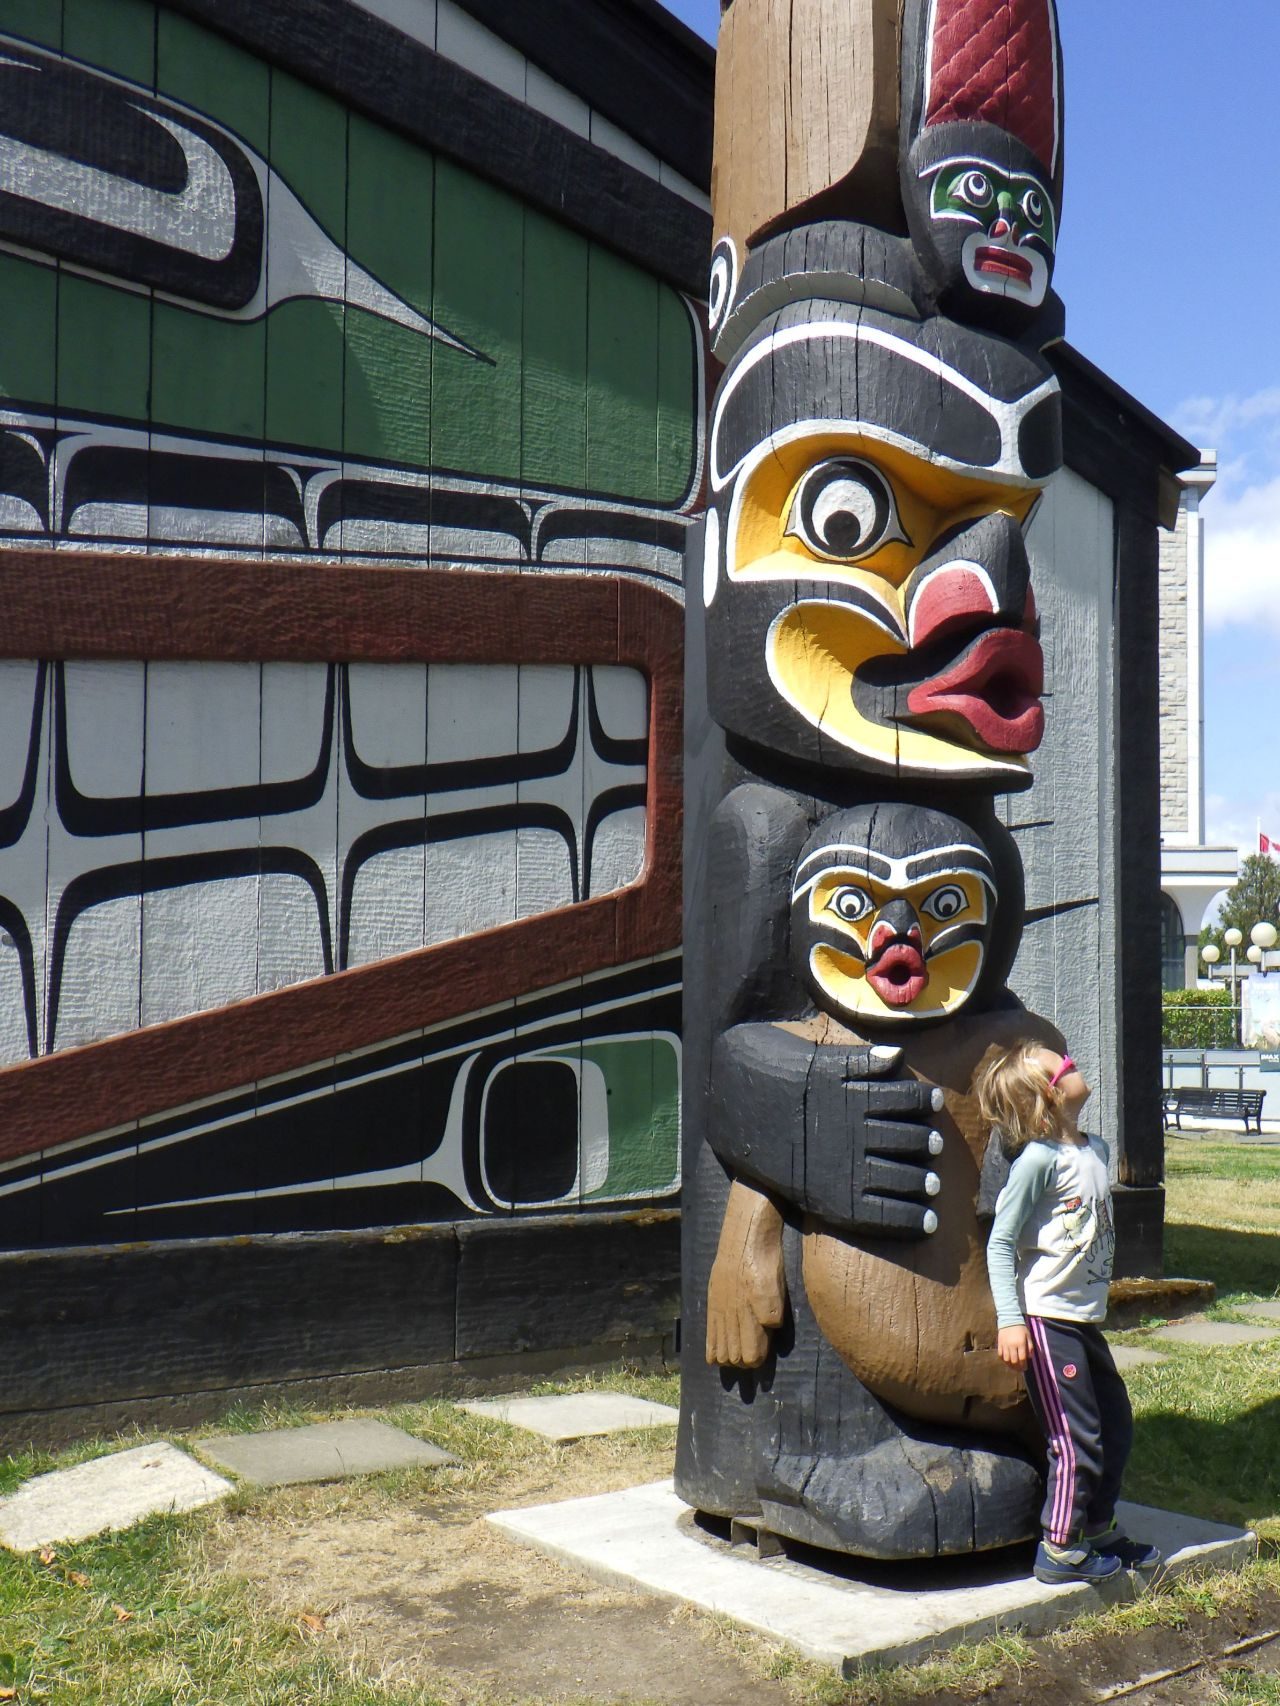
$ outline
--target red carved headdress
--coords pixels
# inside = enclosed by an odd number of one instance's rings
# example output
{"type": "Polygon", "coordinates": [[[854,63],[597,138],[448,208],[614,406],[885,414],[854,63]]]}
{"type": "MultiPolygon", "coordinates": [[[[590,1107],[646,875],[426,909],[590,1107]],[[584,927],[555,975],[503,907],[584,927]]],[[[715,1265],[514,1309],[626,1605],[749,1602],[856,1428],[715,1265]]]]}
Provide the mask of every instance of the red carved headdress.
{"type": "Polygon", "coordinates": [[[1052,0],[932,0],[925,96],[925,126],[950,122],[985,122],[1005,131],[1027,146],[1052,176],[1057,171],[1060,140],[1058,41],[1052,0]]]}

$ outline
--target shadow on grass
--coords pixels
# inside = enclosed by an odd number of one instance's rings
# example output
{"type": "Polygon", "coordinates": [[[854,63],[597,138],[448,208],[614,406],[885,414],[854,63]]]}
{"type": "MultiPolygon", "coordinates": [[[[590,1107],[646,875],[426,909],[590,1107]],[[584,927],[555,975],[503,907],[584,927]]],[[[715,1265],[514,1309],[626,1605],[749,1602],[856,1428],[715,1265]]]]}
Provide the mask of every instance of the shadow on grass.
{"type": "Polygon", "coordinates": [[[1171,1276],[1211,1280],[1216,1284],[1220,1297],[1234,1293],[1247,1293],[1268,1297],[1280,1292],[1280,1232],[1224,1230],[1205,1226],[1168,1224],[1165,1230],[1165,1272],[1171,1276]]]}
{"type": "Polygon", "coordinates": [[[1280,1521],[1280,1398],[1271,1398],[1256,1407],[1219,1420],[1182,1413],[1149,1413],[1136,1419],[1134,1448],[1124,1486],[1125,1498],[1240,1527],[1255,1521],[1280,1521]]]}

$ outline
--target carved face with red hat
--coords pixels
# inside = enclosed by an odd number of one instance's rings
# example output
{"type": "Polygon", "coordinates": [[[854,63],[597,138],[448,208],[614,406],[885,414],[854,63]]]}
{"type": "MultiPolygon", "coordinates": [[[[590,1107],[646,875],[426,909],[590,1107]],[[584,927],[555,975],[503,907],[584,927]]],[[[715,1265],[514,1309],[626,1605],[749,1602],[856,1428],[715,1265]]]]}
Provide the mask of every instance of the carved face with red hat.
{"type": "Polygon", "coordinates": [[[1028,331],[1044,309],[1051,287],[1062,195],[1062,78],[1055,0],[908,0],[904,22],[902,191],[913,242],[939,300],[948,312],[1018,335],[1028,331]]]}

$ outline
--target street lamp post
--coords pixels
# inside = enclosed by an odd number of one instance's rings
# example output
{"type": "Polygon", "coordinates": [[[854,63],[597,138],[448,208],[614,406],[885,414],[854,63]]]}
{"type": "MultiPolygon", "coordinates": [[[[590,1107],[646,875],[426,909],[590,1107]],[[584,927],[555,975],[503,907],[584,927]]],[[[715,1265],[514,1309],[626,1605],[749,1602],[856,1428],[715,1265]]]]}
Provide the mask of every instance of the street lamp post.
{"type": "Polygon", "coordinates": [[[1237,928],[1233,927],[1224,931],[1224,940],[1229,950],[1230,961],[1231,1000],[1233,1012],[1233,1026],[1237,1046],[1241,1041],[1238,988],[1237,951],[1243,942],[1243,933],[1237,928]]]}
{"type": "MultiPolygon", "coordinates": [[[[1224,931],[1223,939],[1229,951],[1229,966],[1226,970],[1230,980],[1233,1030],[1238,1046],[1242,1037],[1239,995],[1237,951],[1243,943],[1243,932],[1235,926],[1224,931]]],[[[1259,921],[1250,930],[1250,945],[1245,955],[1251,966],[1265,972],[1265,953],[1275,947],[1280,937],[1275,926],[1266,921],[1259,921]]],[[[1216,968],[1221,959],[1221,950],[1211,941],[1201,951],[1201,959],[1207,968],[1211,983],[1216,968]]]]}

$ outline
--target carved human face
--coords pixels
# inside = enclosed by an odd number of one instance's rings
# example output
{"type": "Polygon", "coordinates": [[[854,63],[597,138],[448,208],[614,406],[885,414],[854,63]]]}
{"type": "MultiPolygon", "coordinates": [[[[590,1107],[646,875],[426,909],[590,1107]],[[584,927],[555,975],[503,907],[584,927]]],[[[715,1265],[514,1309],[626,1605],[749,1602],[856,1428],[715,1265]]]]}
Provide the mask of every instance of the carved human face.
{"type": "Polygon", "coordinates": [[[1056,220],[1051,194],[1041,178],[1028,173],[1009,172],[981,156],[959,157],[941,161],[920,174],[929,185],[933,243],[947,273],[954,275],[957,267],[972,291],[1009,298],[1035,310],[1045,302],[1051,280],[1056,246],[1056,220]]]}
{"type": "MultiPolygon", "coordinates": [[[[1057,406],[1056,386],[1046,372],[1004,344],[996,353],[1019,370],[980,387],[966,372],[892,333],[880,338],[867,310],[851,323],[830,303],[831,319],[783,328],[755,345],[771,358],[731,369],[717,402],[712,449],[716,511],[708,521],[708,684],[713,713],[723,726],[801,758],[878,773],[988,779],[995,787],[1021,787],[1031,779],[1027,759],[1043,736],[1043,667],[1024,531],[1054,451],[1037,449],[1038,409],[1057,406]],[[778,386],[790,362],[819,382],[837,395],[794,400],[810,417],[787,421],[792,402],[778,386]],[[750,443],[762,403],[783,419],[775,430],[750,443]],[[838,418],[846,393],[861,405],[838,418]],[[812,419],[825,406],[836,418],[812,419]]],[[[984,359],[986,339],[953,329],[966,358],[984,359]]]]}
{"type": "Polygon", "coordinates": [[[958,1012],[971,997],[981,978],[991,938],[996,900],[996,873],[989,853],[966,824],[921,807],[860,807],[827,820],[806,847],[795,871],[792,900],[792,944],[798,968],[820,1009],[858,1025],[895,1025],[946,1018],[958,1012]],[[893,854],[891,846],[914,847],[920,850],[893,854]]]}
{"type": "Polygon", "coordinates": [[[900,184],[911,239],[935,300],[944,313],[1017,337],[1051,338],[1060,334],[1060,306],[1050,298],[1063,189],[1063,83],[1057,14],[1053,0],[903,0],[900,184]]]}

